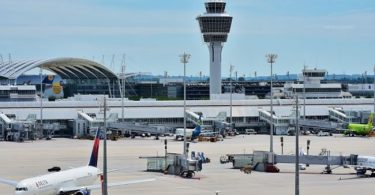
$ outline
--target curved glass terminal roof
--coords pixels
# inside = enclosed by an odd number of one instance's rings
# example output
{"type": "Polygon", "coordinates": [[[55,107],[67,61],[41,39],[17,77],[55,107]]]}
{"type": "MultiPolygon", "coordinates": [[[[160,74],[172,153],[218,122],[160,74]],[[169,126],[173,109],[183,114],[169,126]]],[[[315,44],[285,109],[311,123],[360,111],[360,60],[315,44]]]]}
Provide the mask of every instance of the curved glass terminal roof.
{"type": "Polygon", "coordinates": [[[105,66],[93,61],[84,59],[76,58],[52,58],[54,59],[40,60],[28,60],[4,63],[0,68],[0,77],[2,77],[10,79],[14,79],[28,71],[37,68],[41,68],[55,73],[63,79],[118,79],[115,73],[105,67],[105,66]]]}

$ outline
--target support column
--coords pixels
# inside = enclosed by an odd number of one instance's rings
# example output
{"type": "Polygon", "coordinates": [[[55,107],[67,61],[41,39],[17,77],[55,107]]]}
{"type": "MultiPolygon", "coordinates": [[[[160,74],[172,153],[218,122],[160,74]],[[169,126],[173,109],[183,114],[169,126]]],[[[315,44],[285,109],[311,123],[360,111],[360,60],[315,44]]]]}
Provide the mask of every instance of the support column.
{"type": "Polygon", "coordinates": [[[212,95],[215,94],[221,94],[221,60],[222,50],[223,46],[221,42],[211,42],[208,44],[210,56],[210,97],[212,100],[212,95]]]}

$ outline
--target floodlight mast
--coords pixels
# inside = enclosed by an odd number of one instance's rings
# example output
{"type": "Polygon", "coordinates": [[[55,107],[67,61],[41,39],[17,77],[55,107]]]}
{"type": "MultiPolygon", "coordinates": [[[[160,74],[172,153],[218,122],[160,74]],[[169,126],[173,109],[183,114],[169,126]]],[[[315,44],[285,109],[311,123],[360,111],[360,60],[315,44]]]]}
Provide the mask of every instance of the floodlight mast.
{"type": "Polygon", "coordinates": [[[186,141],[187,143],[186,134],[186,64],[188,63],[191,56],[191,55],[184,52],[181,56],[180,54],[180,62],[184,64],[184,75],[183,79],[184,91],[184,107],[183,111],[184,121],[184,135],[183,152],[184,156],[187,157],[187,150],[186,141]]]}
{"type": "Polygon", "coordinates": [[[43,66],[41,66],[40,69],[40,133],[44,134],[43,133],[43,66]]]}
{"type": "Polygon", "coordinates": [[[104,115],[104,132],[103,149],[103,190],[103,195],[108,195],[108,181],[107,172],[108,174],[107,167],[107,101],[105,95],[103,99],[104,115]]]}
{"type": "Polygon", "coordinates": [[[303,74],[303,118],[305,121],[306,117],[306,87],[305,85],[306,81],[306,77],[305,73],[307,66],[306,68],[306,64],[304,67],[303,74]]]}
{"type": "Polygon", "coordinates": [[[271,111],[270,128],[270,152],[273,152],[273,133],[274,129],[273,120],[273,64],[278,56],[277,54],[273,54],[271,53],[266,55],[267,61],[271,66],[270,79],[270,107],[271,111]]]}
{"type": "Polygon", "coordinates": [[[299,195],[299,190],[300,192],[299,186],[300,188],[299,181],[299,133],[300,129],[299,124],[299,101],[298,103],[299,99],[297,92],[295,96],[296,100],[296,112],[295,132],[296,145],[295,146],[295,195],[299,195]]]}
{"type": "Polygon", "coordinates": [[[201,32],[203,37],[203,41],[208,45],[210,57],[210,96],[211,100],[215,95],[222,93],[221,82],[221,57],[222,53],[223,43],[227,41],[227,38],[230,31],[232,20],[232,16],[230,16],[225,12],[226,2],[223,0],[210,0],[205,2],[206,13],[203,14],[197,17],[200,27],[201,32]]]}
{"type": "Polygon", "coordinates": [[[121,73],[120,77],[121,81],[121,100],[122,116],[122,122],[125,122],[124,113],[124,99],[126,94],[125,93],[125,87],[126,77],[125,73],[126,69],[125,60],[126,55],[124,53],[121,65],[121,73]]]}
{"type": "Polygon", "coordinates": [[[230,65],[230,124],[231,124],[230,128],[231,132],[233,129],[233,125],[232,110],[232,96],[233,92],[232,79],[232,73],[234,69],[234,66],[232,65],[230,65]]]}

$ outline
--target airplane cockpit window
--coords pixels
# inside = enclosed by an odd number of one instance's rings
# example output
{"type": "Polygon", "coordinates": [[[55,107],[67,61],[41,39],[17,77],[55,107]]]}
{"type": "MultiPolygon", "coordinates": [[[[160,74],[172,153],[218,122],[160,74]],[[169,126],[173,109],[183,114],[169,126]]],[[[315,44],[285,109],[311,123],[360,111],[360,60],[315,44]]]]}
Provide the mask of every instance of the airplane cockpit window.
{"type": "Polygon", "coordinates": [[[17,186],[16,191],[28,191],[28,188],[26,187],[18,187],[17,186]]]}

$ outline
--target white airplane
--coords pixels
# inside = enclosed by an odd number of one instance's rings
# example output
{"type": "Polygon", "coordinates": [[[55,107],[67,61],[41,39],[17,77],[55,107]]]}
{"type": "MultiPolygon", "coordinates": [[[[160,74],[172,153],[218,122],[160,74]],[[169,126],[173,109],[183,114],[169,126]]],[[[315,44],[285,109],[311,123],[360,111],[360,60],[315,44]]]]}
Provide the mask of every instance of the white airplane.
{"type": "MultiPolygon", "coordinates": [[[[89,163],[85,166],[64,171],[56,172],[40,176],[25,179],[19,182],[0,178],[0,183],[10,185],[15,187],[14,195],[90,195],[91,190],[99,189],[103,186],[100,184],[94,184],[96,181],[102,174],[101,170],[97,168],[98,154],[100,141],[99,134],[100,131],[97,131],[92,152],[89,163]]],[[[156,179],[147,179],[143,180],[139,180],[120,182],[116,183],[108,184],[108,187],[126,185],[145,182],[153,181],[156,179]]]]}
{"type": "Polygon", "coordinates": [[[362,175],[366,174],[367,171],[371,171],[371,176],[375,176],[375,157],[369,156],[358,156],[357,163],[358,164],[354,166],[355,171],[356,169],[357,175],[362,175]]]}

